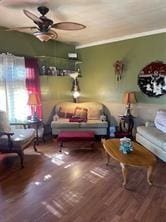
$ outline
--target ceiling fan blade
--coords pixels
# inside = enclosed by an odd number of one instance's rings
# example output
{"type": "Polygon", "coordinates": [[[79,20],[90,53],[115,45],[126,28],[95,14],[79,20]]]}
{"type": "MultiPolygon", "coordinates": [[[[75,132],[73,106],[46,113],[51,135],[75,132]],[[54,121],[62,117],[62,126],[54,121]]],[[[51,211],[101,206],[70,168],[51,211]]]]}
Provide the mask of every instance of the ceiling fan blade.
{"type": "Polygon", "coordinates": [[[71,31],[76,30],[80,30],[86,28],[86,26],[85,25],[73,22],[59,22],[61,23],[56,23],[52,25],[52,28],[64,30],[71,31]]]}
{"type": "Polygon", "coordinates": [[[34,30],[32,29],[37,29],[37,27],[33,26],[29,26],[31,27],[19,27],[9,28],[4,31],[18,31],[27,29],[34,30]]]}
{"type": "Polygon", "coordinates": [[[43,23],[43,21],[38,17],[34,14],[27,10],[23,9],[24,14],[29,18],[35,22],[39,23],[43,23]]]}

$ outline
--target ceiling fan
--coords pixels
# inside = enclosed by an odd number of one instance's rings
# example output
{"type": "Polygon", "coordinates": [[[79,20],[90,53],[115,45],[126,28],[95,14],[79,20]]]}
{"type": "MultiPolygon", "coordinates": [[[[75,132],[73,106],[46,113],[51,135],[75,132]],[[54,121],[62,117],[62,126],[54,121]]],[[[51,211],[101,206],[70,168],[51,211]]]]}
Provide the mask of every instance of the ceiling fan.
{"type": "Polygon", "coordinates": [[[15,30],[18,31],[26,29],[36,30],[36,31],[32,33],[40,40],[43,41],[47,41],[50,39],[56,39],[58,38],[58,34],[52,29],[57,29],[70,31],[79,30],[86,28],[86,26],[85,25],[74,22],[64,22],[54,23],[53,20],[50,19],[46,17],[46,15],[50,9],[45,6],[40,6],[36,9],[40,12],[41,16],[39,17],[36,16],[36,15],[25,9],[23,11],[25,15],[33,21],[36,25],[37,26],[24,27],[10,28],[6,30],[11,31],[15,30]]]}

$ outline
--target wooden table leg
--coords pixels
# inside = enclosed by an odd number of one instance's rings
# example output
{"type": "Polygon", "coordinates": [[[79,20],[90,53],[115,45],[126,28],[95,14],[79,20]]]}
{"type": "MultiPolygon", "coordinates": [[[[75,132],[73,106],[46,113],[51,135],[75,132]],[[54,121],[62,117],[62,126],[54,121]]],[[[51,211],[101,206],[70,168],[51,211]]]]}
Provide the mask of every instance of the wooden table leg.
{"type": "Polygon", "coordinates": [[[126,164],[120,163],[122,169],[123,181],[122,185],[125,186],[127,181],[127,169],[125,165],[126,164]]]}
{"type": "Polygon", "coordinates": [[[109,165],[110,160],[110,156],[107,152],[106,154],[105,152],[107,159],[106,165],[109,165]]]}
{"type": "Polygon", "coordinates": [[[147,181],[149,185],[152,185],[151,178],[152,173],[153,169],[153,166],[149,166],[147,169],[147,181]]]}
{"type": "Polygon", "coordinates": [[[60,141],[59,148],[59,152],[62,152],[63,145],[63,141],[60,141]]]}

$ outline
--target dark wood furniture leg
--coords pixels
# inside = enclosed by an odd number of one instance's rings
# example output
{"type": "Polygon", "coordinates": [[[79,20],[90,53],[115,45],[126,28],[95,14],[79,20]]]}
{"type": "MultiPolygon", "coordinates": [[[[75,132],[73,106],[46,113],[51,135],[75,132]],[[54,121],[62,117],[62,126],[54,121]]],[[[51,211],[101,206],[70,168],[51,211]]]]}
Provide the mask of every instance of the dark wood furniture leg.
{"type": "Polygon", "coordinates": [[[20,159],[21,168],[24,168],[24,154],[22,150],[18,151],[17,153],[20,159]]]}
{"type": "Polygon", "coordinates": [[[64,141],[60,141],[59,152],[62,152],[63,142],[64,141]]]}
{"type": "Polygon", "coordinates": [[[35,152],[38,152],[37,148],[36,147],[36,146],[38,143],[37,139],[35,137],[33,144],[33,148],[35,152]]]}

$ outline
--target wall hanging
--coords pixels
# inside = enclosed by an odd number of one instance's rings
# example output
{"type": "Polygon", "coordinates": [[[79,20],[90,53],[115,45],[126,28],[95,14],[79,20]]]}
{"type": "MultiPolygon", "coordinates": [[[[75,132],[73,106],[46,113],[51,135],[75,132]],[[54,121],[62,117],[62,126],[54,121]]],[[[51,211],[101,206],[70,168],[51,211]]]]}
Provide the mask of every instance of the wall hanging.
{"type": "Polygon", "coordinates": [[[117,81],[121,80],[123,72],[124,67],[124,63],[122,61],[118,60],[114,63],[113,67],[114,65],[114,70],[116,77],[117,81]]]}
{"type": "Polygon", "coordinates": [[[160,61],[156,61],[154,62],[153,62],[144,67],[140,72],[138,76],[138,84],[142,92],[150,97],[158,97],[162,95],[166,94],[166,64],[160,61]]]}

